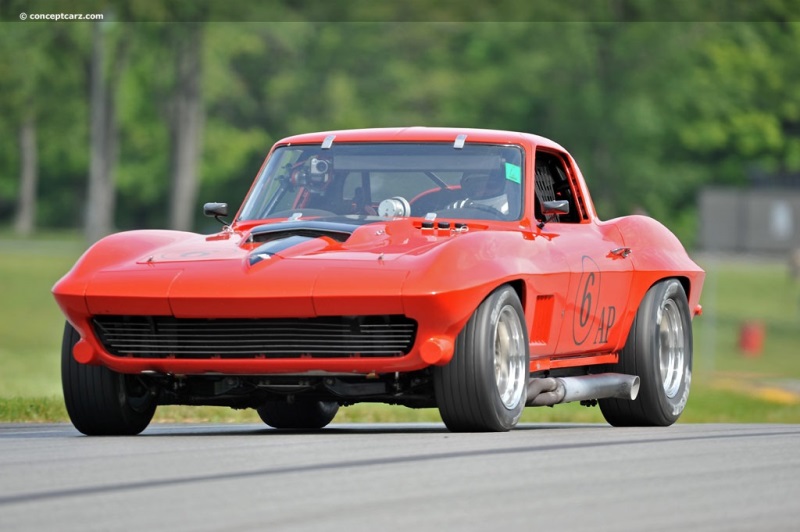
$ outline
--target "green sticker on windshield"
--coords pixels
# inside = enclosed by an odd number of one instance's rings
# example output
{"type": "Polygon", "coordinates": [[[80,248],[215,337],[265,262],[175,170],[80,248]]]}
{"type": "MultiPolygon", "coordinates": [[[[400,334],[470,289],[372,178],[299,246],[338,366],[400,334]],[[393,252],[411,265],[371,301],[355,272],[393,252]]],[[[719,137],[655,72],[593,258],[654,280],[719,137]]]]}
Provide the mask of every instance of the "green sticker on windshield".
{"type": "Polygon", "coordinates": [[[510,163],[505,163],[505,175],[506,179],[515,183],[521,184],[521,167],[510,163]]]}

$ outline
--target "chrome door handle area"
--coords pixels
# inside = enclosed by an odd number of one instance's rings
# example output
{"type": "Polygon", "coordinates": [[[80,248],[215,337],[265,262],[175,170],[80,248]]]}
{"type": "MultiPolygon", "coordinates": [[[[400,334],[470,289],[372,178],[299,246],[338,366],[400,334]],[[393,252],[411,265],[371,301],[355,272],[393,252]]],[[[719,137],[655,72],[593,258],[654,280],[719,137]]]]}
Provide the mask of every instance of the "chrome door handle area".
{"type": "Polygon", "coordinates": [[[625,247],[620,247],[611,250],[609,254],[612,258],[615,257],[625,258],[629,256],[632,252],[631,248],[625,247]]]}

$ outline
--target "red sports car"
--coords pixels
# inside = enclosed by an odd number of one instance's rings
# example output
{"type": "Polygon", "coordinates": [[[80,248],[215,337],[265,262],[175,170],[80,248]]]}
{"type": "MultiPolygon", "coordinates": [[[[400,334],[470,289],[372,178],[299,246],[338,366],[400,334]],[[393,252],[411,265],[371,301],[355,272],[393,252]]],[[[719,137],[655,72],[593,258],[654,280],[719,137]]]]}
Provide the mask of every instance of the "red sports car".
{"type": "Polygon", "coordinates": [[[312,133],[282,139],[272,148],[241,208],[229,223],[226,204],[206,204],[205,211],[224,225],[213,235],[145,229],[112,235],[94,244],[52,290],[67,319],[62,349],[62,381],[67,410],[75,427],[85,434],[138,434],[148,425],[158,404],[211,405],[256,409],[265,423],[275,428],[314,429],[331,423],[339,407],[361,402],[380,402],[416,408],[437,407],[445,424],[452,431],[507,431],[516,425],[524,408],[576,401],[598,406],[611,425],[670,425],[682,414],[690,391],[692,360],[692,318],[699,313],[704,274],[669,230],[651,218],[633,215],[603,222],[598,219],[586,184],[573,158],[560,145],[537,135],[503,131],[414,127],[312,133]]]}

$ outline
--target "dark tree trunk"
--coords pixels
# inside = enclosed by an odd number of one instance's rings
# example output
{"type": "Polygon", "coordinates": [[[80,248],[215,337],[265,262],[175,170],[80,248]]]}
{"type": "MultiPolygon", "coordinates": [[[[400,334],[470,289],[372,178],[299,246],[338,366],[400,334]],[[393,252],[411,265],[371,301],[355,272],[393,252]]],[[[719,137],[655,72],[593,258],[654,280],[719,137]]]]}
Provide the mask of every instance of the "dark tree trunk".
{"type": "Polygon", "coordinates": [[[20,174],[20,188],[18,200],[18,206],[14,226],[15,232],[22,236],[27,236],[33,233],[35,229],[35,224],[37,201],[38,169],[38,155],[36,121],[33,113],[28,113],[20,126],[19,139],[21,165],[20,174]]]}
{"type": "Polygon", "coordinates": [[[115,172],[118,156],[118,131],[116,113],[116,94],[118,83],[127,60],[128,34],[122,33],[115,49],[113,66],[109,75],[105,75],[104,60],[106,47],[103,23],[94,23],[90,76],[90,165],[86,212],[86,237],[89,242],[93,242],[114,231],[115,191],[115,172]]]}
{"type": "Polygon", "coordinates": [[[202,27],[198,24],[192,24],[177,36],[175,53],[177,77],[173,95],[170,130],[172,141],[172,191],[170,209],[170,225],[173,229],[184,230],[192,230],[199,182],[198,174],[204,118],[201,87],[202,75],[201,63],[202,27]]]}
{"type": "Polygon", "coordinates": [[[109,155],[109,140],[106,129],[109,118],[107,87],[104,74],[104,50],[105,46],[102,23],[94,23],[93,29],[92,51],[90,69],[90,161],[86,213],[86,237],[89,242],[94,242],[112,231],[113,197],[112,177],[108,172],[110,166],[109,155]]]}

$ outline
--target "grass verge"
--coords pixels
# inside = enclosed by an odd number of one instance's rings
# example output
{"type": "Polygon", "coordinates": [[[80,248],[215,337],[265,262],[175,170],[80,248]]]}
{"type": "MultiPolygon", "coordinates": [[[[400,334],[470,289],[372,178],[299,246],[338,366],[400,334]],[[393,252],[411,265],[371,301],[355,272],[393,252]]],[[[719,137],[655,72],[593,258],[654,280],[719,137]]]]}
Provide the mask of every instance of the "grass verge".
{"type": "MultiPolygon", "coordinates": [[[[800,423],[800,396],[777,388],[756,385],[746,388],[748,380],[716,379],[710,384],[693,385],[688,405],[679,423],[800,423]]],[[[436,409],[416,409],[380,404],[358,404],[340,409],[333,423],[392,423],[437,422],[442,421],[436,409]]],[[[61,397],[0,397],[0,422],[69,422],[68,417],[61,397]]],[[[222,407],[161,406],[157,411],[153,423],[262,423],[257,414],[253,409],[238,410],[222,407]]],[[[573,422],[580,423],[605,423],[598,407],[587,408],[576,403],[570,403],[553,407],[527,408],[520,422],[557,423],[573,422]]]]}
{"type": "MultiPolygon", "coordinates": [[[[765,422],[800,423],[800,294],[800,283],[788,277],[785,265],[779,261],[745,261],[708,257],[699,261],[708,273],[702,300],[705,312],[695,320],[695,377],[689,404],[680,422],[765,422]],[[738,340],[743,323],[762,323],[765,333],[763,349],[755,354],[742,353],[738,340]]],[[[68,420],[60,394],[59,361],[63,317],[52,299],[50,288],[68,270],[85,248],[76,235],[49,235],[39,239],[19,240],[0,232],[0,289],[4,304],[0,306],[0,422],[63,422],[68,420]]],[[[341,409],[334,422],[424,422],[441,420],[436,409],[415,410],[397,406],[362,404],[341,409]]],[[[159,407],[155,422],[261,423],[253,410],[237,411],[225,407],[159,407]]],[[[547,408],[528,408],[523,415],[523,422],[604,422],[599,409],[570,404],[547,408]]]]}

